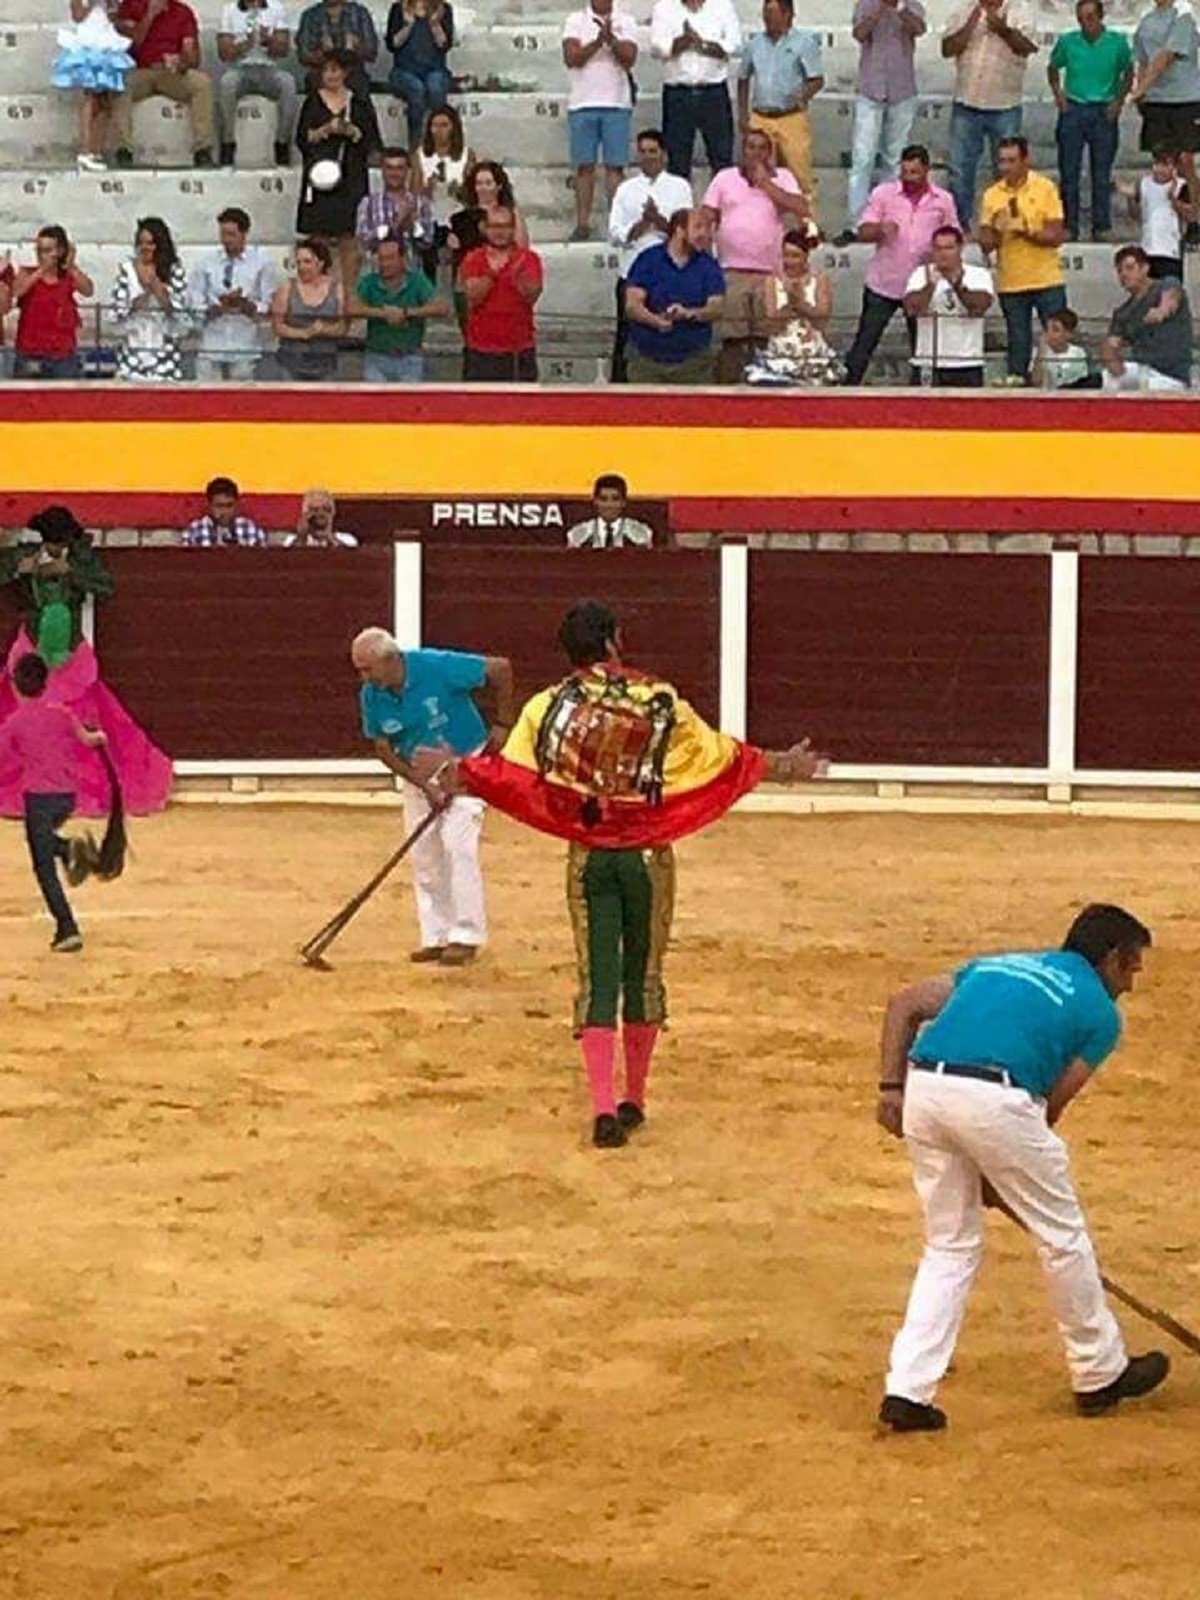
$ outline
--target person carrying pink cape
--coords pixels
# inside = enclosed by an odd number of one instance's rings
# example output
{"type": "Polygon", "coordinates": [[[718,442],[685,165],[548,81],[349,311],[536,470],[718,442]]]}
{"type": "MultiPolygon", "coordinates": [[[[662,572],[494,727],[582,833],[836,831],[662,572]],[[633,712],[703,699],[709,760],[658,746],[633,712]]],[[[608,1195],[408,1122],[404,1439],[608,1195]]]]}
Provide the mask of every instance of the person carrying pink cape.
{"type": "MultiPolygon", "coordinates": [[[[28,526],[42,538],[41,546],[21,545],[0,554],[0,580],[19,584],[24,620],[0,674],[0,730],[19,705],[11,677],[19,659],[36,651],[50,668],[46,698],[69,709],[80,723],[103,731],[128,812],[142,814],[163,809],[169,796],[173,775],[170,759],[156,747],[101,678],[96,653],[82,635],[81,612],[86,598],[105,599],[113,593],[113,579],[76,518],[66,507],[52,505],[31,518],[28,526]]],[[[77,777],[75,812],[82,817],[99,817],[109,810],[110,787],[102,764],[86,763],[77,777]]],[[[25,815],[21,774],[13,760],[0,753],[0,815],[13,818],[25,815]]]]}

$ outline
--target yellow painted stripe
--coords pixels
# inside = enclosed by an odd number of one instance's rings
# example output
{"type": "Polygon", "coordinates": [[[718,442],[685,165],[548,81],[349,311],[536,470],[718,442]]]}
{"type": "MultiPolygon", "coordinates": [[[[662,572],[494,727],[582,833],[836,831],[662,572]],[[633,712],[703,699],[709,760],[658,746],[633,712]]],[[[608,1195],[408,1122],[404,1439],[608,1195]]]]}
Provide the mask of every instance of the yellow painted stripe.
{"type": "MultiPolygon", "coordinates": [[[[568,426],[339,424],[334,418],[317,423],[7,423],[0,437],[0,482],[6,490],[175,492],[196,488],[216,473],[231,475],[258,493],[294,493],[320,482],[340,493],[430,496],[576,493],[602,471],[620,469],[644,496],[784,498],[824,497],[1142,499],[1151,485],[1155,500],[1200,500],[1200,451],[1183,447],[1175,434],[942,430],[926,434],[904,429],[757,429],[723,430],[568,426]]],[[[314,409],[336,411],[336,396],[314,395],[314,409]]]]}

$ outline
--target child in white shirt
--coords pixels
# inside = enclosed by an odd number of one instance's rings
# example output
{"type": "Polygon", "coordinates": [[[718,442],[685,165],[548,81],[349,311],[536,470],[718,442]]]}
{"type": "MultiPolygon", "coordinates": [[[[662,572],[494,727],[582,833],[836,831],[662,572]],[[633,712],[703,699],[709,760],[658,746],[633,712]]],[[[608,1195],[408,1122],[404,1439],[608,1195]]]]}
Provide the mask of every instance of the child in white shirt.
{"type": "Polygon", "coordinates": [[[1152,279],[1173,278],[1183,280],[1183,238],[1187,226],[1197,218],[1198,210],[1186,181],[1179,173],[1179,153],[1170,147],[1161,144],[1153,149],[1151,170],[1137,182],[1130,180],[1119,182],[1117,186],[1128,202],[1130,215],[1141,220],[1141,245],[1150,258],[1152,279]]]}
{"type": "Polygon", "coordinates": [[[1089,376],[1089,361],[1085,348],[1071,340],[1078,330],[1078,315],[1069,309],[1065,308],[1048,315],[1038,348],[1033,371],[1033,385],[1047,389],[1085,387],[1089,376]]]}

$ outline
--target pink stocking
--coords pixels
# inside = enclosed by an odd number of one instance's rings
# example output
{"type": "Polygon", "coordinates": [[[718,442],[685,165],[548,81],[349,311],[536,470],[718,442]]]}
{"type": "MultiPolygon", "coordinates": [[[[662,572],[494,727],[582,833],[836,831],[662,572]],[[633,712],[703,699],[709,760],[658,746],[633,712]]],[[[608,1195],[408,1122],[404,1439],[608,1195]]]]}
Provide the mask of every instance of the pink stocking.
{"type": "Polygon", "coordinates": [[[595,1115],[615,1115],[615,1079],[616,1028],[588,1026],[582,1030],[581,1044],[595,1115]]]}
{"type": "Polygon", "coordinates": [[[652,1058],[660,1029],[657,1024],[625,1022],[623,1036],[626,1077],[626,1098],[640,1109],[644,1108],[645,1091],[652,1058]]]}

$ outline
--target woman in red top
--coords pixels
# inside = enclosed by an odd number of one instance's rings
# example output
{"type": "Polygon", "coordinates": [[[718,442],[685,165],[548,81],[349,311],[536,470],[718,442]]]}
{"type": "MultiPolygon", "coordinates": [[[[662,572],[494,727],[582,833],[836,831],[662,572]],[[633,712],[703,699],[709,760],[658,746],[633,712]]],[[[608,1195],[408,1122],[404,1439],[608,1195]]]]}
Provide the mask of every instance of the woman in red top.
{"type": "Polygon", "coordinates": [[[76,296],[90,297],[95,293],[93,281],[75,265],[75,248],[62,227],[53,224],[40,230],[36,239],[37,266],[18,270],[12,294],[18,309],[14,378],[69,379],[79,377],[78,336],[80,318],[76,296]]]}

